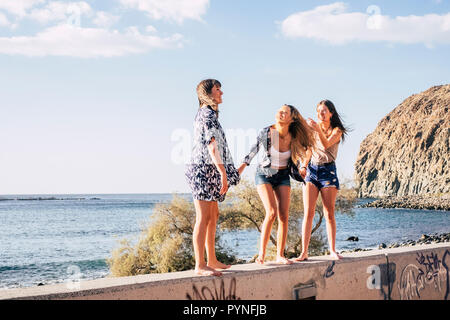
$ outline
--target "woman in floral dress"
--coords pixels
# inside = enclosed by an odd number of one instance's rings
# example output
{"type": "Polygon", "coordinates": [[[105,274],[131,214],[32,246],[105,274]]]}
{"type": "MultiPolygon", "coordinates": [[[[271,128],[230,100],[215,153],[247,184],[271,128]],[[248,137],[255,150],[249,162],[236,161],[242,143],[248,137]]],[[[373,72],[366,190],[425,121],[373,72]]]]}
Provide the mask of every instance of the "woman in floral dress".
{"type": "Polygon", "coordinates": [[[194,122],[194,143],[191,160],[186,169],[186,177],[192,192],[196,213],[196,220],[193,233],[193,240],[195,259],[195,272],[199,275],[211,275],[220,276],[221,272],[216,269],[227,269],[231,266],[224,264],[217,260],[215,249],[215,233],[219,214],[218,203],[224,201],[229,185],[236,185],[240,179],[239,174],[234,166],[224,132],[218,120],[219,106],[222,102],[221,82],[213,79],[208,79],[200,82],[197,88],[197,92],[200,106],[194,122]],[[207,263],[204,254],[206,247],[207,263]]]}

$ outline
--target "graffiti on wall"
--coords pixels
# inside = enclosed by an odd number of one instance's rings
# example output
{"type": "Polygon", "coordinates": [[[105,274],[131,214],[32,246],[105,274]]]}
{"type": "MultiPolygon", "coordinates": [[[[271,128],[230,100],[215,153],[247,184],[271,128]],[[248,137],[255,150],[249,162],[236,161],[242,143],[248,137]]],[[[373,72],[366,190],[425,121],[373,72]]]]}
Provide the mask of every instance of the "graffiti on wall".
{"type": "Polygon", "coordinates": [[[212,285],[210,286],[204,285],[199,290],[195,284],[192,287],[192,292],[187,292],[185,297],[189,300],[240,300],[240,297],[237,297],[236,292],[236,278],[233,277],[229,283],[228,288],[225,284],[225,280],[221,278],[219,286],[216,285],[216,281],[212,281],[212,285]]]}
{"type": "Polygon", "coordinates": [[[324,278],[328,278],[332,277],[335,273],[333,269],[334,269],[335,263],[335,261],[333,261],[327,268],[325,271],[324,276],[324,278]]]}
{"type": "MultiPolygon", "coordinates": [[[[371,265],[366,269],[369,276],[367,280],[367,288],[379,290],[380,293],[385,300],[391,300],[393,291],[395,286],[399,289],[400,299],[419,299],[439,296],[446,300],[449,298],[450,286],[450,277],[449,273],[450,259],[450,249],[443,252],[416,252],[415,262],[407,265],[401,270],[392,262],[388,259],[386,264],[371,265]]],[[[237,296],[237,282],[235,277],[226,279],[214,280],[202,286],[193,284],[191,290],[186,291],[186,298],[189,300],[239,300],[242,298],[237,296]]],[[[316,274],[314,282],[317,281],[321,282],[333,277],[336,273],[336,264],[333,260],[327,267],[324,273],[316,274]]],[[[318,287],[324,287],[323,284],[318,287]]]]}
{"type": "Polygon", "coordinates": [[[400,293],[400,297],[402,300],[419,299],[421,298],[421,292],[428,288],[432,288],[436,291],[443,294],[444,299],[447,300],[449,293],[449,275],[450,251],[447,249],[440,259],[437,253],[426,254],[418,253],[416,258],[417,264],[409,264],[402,270],[398,286],[400,293]]]}

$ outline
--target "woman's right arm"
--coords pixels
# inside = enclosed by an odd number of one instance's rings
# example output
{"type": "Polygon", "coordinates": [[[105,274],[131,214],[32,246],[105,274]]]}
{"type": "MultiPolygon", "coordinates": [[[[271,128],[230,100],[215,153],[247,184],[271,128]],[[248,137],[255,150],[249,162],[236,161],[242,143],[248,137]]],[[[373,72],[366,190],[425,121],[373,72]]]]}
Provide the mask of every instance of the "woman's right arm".
{"type": "Polygon", "coordinates": [[[250,164],[252,160],[256,155],[259,151],[260,147],[260,139],[261,133],[258,135],[256,143],[251,147],[250,151],[245,157],[243,161],[243,162],[238,169],[239,175],[241,175],[245,168],[250,165],[250,164]]]}
{"type": "Polygon", "coordinates": [[[222,186],[220,192],[221,195],[226,193],[228,189],[228,182],[227,177],[226,170],[220,155],[219,149],[217,145],[217,142],[214,137],[213,137],[207,148],[211,158],[213,162],[220,174],[221,178],[221,184],[222,186]]]}

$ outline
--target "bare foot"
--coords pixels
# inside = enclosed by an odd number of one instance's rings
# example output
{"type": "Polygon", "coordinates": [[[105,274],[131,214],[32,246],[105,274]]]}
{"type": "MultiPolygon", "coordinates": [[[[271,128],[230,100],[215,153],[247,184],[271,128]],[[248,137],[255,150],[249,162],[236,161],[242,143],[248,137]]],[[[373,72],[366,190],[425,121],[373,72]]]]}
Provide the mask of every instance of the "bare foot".
{"type": "Polygon", "coordinates": [[[232,266],[230,265],[228,265],[221,263],[222,262],[215,260],[217,261],[212,262],[208,262],[207,266],[214,269],[228,269],[232,266]]]}
{"type": "Polygon", "coordinates": [[[260,258],[258,255],[258,259],[257,257],[255,261],[257,264],[263,265],[264,263],[264,258],[260,258]]]}
{"type": "Polygon", "coordinates": [[[308,259],[308,255],[305,254],[304,256],[303,254],[298,257],[293,259],[293,261],[298,262],[303,261],[307,261],[308,259]]]}
{"type": "Polygon", "coordinates": [[[195,269],[195,273],[198,275],[205,276],[222,276],[222,273],[214,269],[207,266],[203,267],[199,267],[195,269]]]}
{"type": "Polygon", "coordinates": [[[293,263],[294,262],[284,257],[277,257],[275,263],[280,264],[288,265],[293,263]]]}
{"type": "Polygon", "coordinates": [[[331,252],[330,255],[333,260],[339,260],[343,258],[343,256],[342,256],[336,252],[331,252]]]}

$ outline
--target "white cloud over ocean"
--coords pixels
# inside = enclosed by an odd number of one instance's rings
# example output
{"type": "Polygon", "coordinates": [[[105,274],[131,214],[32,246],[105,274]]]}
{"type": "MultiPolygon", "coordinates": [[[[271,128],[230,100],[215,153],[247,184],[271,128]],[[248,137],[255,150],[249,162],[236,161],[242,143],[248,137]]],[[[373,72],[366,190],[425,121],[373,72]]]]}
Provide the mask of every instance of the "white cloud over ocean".
{"type": "Polygon", "coordinates": [[[209,0],[115,0],[116,6],[112,12],[96,10],[89,4],[90,0],[80,1],[23,0],[0,0],[0,28],[9,28],[11,35],[0,37],[0,54],[31,56],[62,56],[86,58],[103,57],[114,57],[145,53],[155,49],[179,48],[183,46],[184,38],[180,33],[160,34],[153,26],[116,26],[121,18],[120,13],[125,9],[146,14],[149,19],[181,23],[188,19],[201,21],[201,17],[205,14],[209,6],[209,0]],[[23,21],[34,23],[31,35],[29,26],[27,32],[21,31],[21,35],[16,31],[23,21]]]}
{"type": "Polygon", "coordinates": [[[381,9],[376,6],[369,7],[366,12],[350,12],[347,5],[341,1],[327,5],[319,6],[311,10],[294,13],[281,22],[281,33],[287,38],[302,38],[313,39],[336,45],[346,44],[352,42],[382,42],[408,44],[414,44],[421,43],[427,46],[433,46],[439,44],[450,44],[450,13],[441,15],[437,14],[428,14],[421,16],[412,15],[391,17],[383,14],[381,9]]]}

